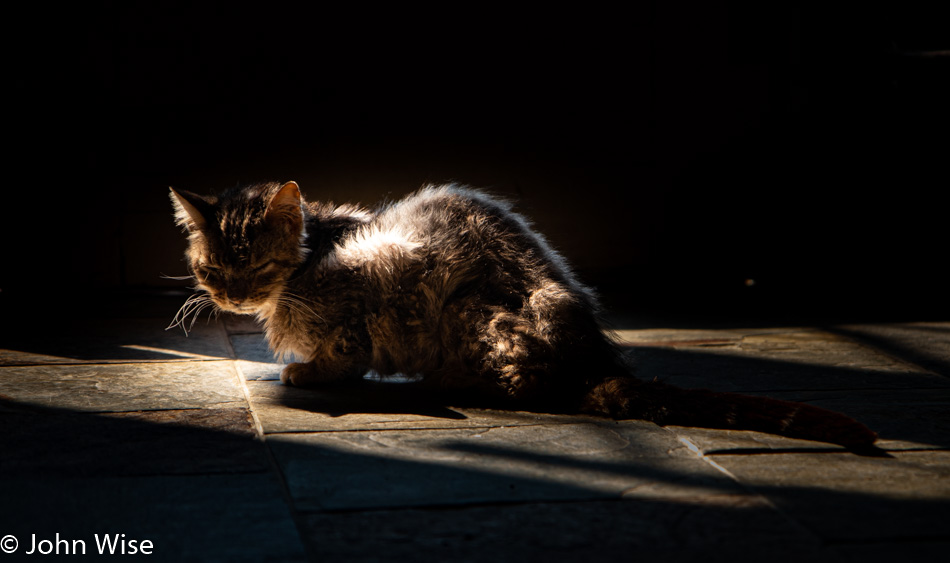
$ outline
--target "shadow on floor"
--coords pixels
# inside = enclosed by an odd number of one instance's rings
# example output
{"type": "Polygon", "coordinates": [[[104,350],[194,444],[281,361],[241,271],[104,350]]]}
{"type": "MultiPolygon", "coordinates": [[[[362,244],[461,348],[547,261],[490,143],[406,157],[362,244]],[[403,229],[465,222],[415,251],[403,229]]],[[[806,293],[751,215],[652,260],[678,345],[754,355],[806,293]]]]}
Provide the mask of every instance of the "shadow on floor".
{"type": "Polygon", "coordinates": [[[809,505],[836,508],[817,517],[848,523],[820,540],[801,532],[767,504],[742,494],[734,482],[651,465],[651,459],[601,463],[494,447],[471,448],[449,440],[434,446],[440,455],[473,454],[505,464],[523,464],[554,473],[580,470],[587,474],[619,476],[639,483],[668,484],[686,489],[699,485],[695,498],[668,499],[646,497],[622,502],[582,481],[573,483],[468,465],[456,466],[422,456],[412,460],[347,451],[274,436],[264,444],[241,430],[204,428],[192,418],[164,413],[162,421],[126,416],[79,413],[0,400],[0,448],[4,453],[0,471],[4,500],[0,521],[3,533],[19,537],[24,550],[29,537],[84,539],[91,553],[94,534],[113,533],[154,542],[154,559],[303,560],[296,537],[300,529],[315,561],[334,556],[364,559],[398,560],[410,550],[414,561],[456,553],[462,561],[536,559],[541,555],[624,558],[634,551],[667,555],[683,561],[698,556],[773,554],[772,560],[808,555],[819,560],[851,547],[878,529],[874,542],[903,541],[905,550],[946,547],[943,526],[949,507],[945,502],[907,500],[813,488],[764,486],[755,489],[795,509],[809,505]],[[282,471],[276,474],[263,458],[269,446],[282,471]],[[922,547],[906,543],[923,539],[932,543],[922,547]],[[294,506],[285,505],[287,492],[294,506]]]}

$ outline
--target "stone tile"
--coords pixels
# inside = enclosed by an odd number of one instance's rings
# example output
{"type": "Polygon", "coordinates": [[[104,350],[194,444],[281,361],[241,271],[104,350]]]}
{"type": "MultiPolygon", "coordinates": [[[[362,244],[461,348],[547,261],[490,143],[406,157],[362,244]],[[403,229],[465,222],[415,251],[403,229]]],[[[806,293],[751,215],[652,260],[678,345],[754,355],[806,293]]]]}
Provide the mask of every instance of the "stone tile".
{"type": "Polygon", "coordinates": [[[248,334],[263,333],[263,325],[253,316],[222,313],[221,318],[229,334],[248,334]]]}
{"type": "Polygon", "coordinates": [[[745,336],[761,334],[780,333],[789,329],[632,329],[614,330],[613,333],[619,343],[626,346],[645,347],[704,347],[737,346],[745,336]]]}
{"type": "Polygon", "coordinates": [[[802,401],[821,407],[845,413],[865,424],[879,434],[878,446],[888,450],[950,448],[950,388],[932,388],[931,389],[865,390],[842,392],[774,394],[777,398],[802,401]]]}
{"type": "Polygon", "coordinates": [[[670,426],[666,428],[690,445],[695,446],[696,450],[706,455],[727,454],[762,454],[786,452],[813,453],[842,452],[846,451],[843,447],[832,444],[792,438],[759,432],[748,431],[698,428],[688,427],[670,426]]]}
{"type": "Polygon", "coordinates": [[[366,561],[540,562],[553,561],[750,561],[791,562],[832,560],[817,538],[794,526],[762,500],[744,495],[710,502],[703,499],[691,502],[625,501],[596,501],[461,507],[449,509],[430,508],[307,514],[305,532],[319,561],[366,561]]]}
{"type": "Polygon", "coordinates": [[[286,386],[277,381],[249,381],[247,385],[253,407],[262,424],[265,433],[345,431],[364,430],[487,427],[566,423],[599,419],[574,415],[557,415],[451,406],[452,402],[443,397],[433,396],[410,384],[374,384],[368,382],[352,387],[318,389],[303,389],[286,386]]]}
{"type": "Polygon", "coordinates": [[[946,523],[950,515],[950,451],[892,452],[892,458],[868,458],[846,453],[789,453],[754,455],[714,455],[708,456],[744,484],[772,501],[787,514],[829,542],[883,542],[912,540],[922,538],[950,540],[946,523]]]}
{"type": "Polygon", "coordinates": [[[230,361],[202,361],[198,362],[61,365],[0,367],[0,397],[10,402],[88,412],[115,412],[148,410],[189,409],[211,407],[247,407],[237,375],[230,361]]]}
{"type": "Polygon", "coordinates": [[[644,379],[657,378],[677,386],[741,392],[764,392],[798,390],[859,389],[885,389],[927,387],[950,387],[950,381],[933,373],[842,337],[828,336],[824,332],[806,330],[783,333],[753,334],[734,344],[693,346],[688,344],[635,346],[630,353],[637,367],[637,375],[644,379]]]}
{"type": "MultiPolygon", "coordinates": [[[[938,388],[932,389],[861,390],[835,391],[809,391],[775,392],[768,394],[779,399],[802,402],[846,414],[865,424],[879,434],[878,447],[890,451],[950,448],[950,389],[938,388]]],[[[676,428],[677,434],[697,439],[696,443],[705,451],[733,449],[782,448],[825,448],[825,444],[750,432],[735,432],[699,429],[676,428]]]]}
{"type": "Polygon", "coordinates": [[[271,466],[246,408],[178,410],[96,414],[21,406],[0,413],[0,451],[5,452],[0,461],[0,474],[5,478],[12,475],[62,477],[83,475],[100,477],[111,476],[247,472],[268,470],[271,466]]]}
{"type": "Polygon", "coordinates": [[[51,323],[4,337],[0,350],[0,365],[155,362],[219,359],[232,357],[222,325],[202,320],[197,322],[187,336],[179,329],[165,330],[170,319],[153,318],[149,319],[97,319],[81,324],[72,322],[59,325],[51,323]]]}
{"type": "Polygon", "coordinates": [[[59,478],[4,477],[0,482],[3,509],[0,513],[0,533],[18,538],[21,550],[29,549],[31,533],[42,539],[78,539],[85,542],[87,558],[98,557],[95,534],[125,534],[125,539],[150,540],[153,545],[152,554],[145,557],[150,561],[179,562],[283,561],[302,562],[308,559],[277,480],[269,472],[226,475],[194,475],[110,478],[59,478]]]}
{"type": "Polygon", "coordinates": [[[854,543],[850,542],[830,547],[828,550],[838,555],[840,561],[847,563],[890,563],[896,561],[919,562],[943,560],[950,551],[950,539],[941,540],[937,539],[922,539],[914,541],[874,541],[863,543],[854,543]]]}
{"type": "Polygon", "coordinates": [[[686,449],[671,434],[649,423],[633,422],[598,424],[593,423],[410,431],[375,431],[269,435],[268,442],[281,466],[298,510],[342,510],[422,506],[632,498],[656,498],[659,493],[648,485],[667,482],[686,489],[737,492],[734,483],[686,449]]]}
{"type": "Polygon", "coordinates": [[[830,329],[837,334],[856,340],[862,344],[876,348],[886,353],[921,366],[945,377],[950,377],[950,323],[944,322],[912,323],[869,325],[870,324],[841,326],[830,329]]]}
{"type": "Polygon", "coordinates": [[[249,381],[279,380],[284,364],[278,362],[270,350],[263,334],[259,333],[251,333],[249,334],[233,334],[229,337],[237,359],[236,364],[243,377],[249,381]]]}

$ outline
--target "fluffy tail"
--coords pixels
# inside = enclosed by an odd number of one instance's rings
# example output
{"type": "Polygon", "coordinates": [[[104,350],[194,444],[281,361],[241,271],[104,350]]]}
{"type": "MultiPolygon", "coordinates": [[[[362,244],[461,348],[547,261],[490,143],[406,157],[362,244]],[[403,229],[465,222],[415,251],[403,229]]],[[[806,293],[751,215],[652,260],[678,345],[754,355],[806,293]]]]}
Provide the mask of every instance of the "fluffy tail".
{"type": "Polygon", "coordinates": [[[582,408],[585,412],[621,419],[640,419],[654,422],[660,425],[673,425],[725,429],[752,430],[791,437],[838,444],[857,452],[872,452],[877,435],[862,424],[842,414],[805,404],[733,393],[716,392],[703,389],[684,389],[657,382],[644,382],[631,377],[605,379],[592,389],[585,398],[582,408]]]}

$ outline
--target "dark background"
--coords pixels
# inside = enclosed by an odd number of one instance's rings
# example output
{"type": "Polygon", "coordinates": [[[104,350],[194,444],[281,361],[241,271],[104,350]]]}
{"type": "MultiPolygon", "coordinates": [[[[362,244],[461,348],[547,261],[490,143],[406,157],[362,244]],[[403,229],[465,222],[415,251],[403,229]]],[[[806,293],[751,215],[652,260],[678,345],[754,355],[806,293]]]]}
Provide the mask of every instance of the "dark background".
{"type": "Polygon", "coordinates": [[[620,9],[545,6],[520,14],[513,5],[455,4],[421,10],[356,5],[349,13],[308,4],[306,9],[166,2],[149,7],[114,2],[91,8],[10,13],[4,26],[6,168],[0,274],[0,304],[69,310],[124,296],[185,287],[160,275],[184,275],[183,237],[171,221],[168,185],[205,193],[249,181],[295,179],[309,198],[371,203],[405,194],[428,182],[459,181],[511,197],[613,307],[649,318],[688,318],[711,322],[776,321],[792,318],[946,320],[947,259],[948,49],[945,15],[905,2],[851,8],[807,7],[799,3],[713,1],[627,3],[620,9]]]}

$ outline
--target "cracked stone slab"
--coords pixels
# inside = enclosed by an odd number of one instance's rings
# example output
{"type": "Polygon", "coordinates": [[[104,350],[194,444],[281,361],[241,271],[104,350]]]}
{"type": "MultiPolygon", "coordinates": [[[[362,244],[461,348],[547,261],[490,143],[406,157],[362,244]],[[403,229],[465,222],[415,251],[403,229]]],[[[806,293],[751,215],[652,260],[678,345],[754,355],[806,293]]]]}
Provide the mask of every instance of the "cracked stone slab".
{"type": "Polygon", "coordinates": [[[0,367],[0,397],[8,402],[85,412],[110,412],[183,409],[230,406],[247,407],[246,402],[236,373],[230,361],[203,361],[199,362],[57,365],[0,367]]]}
{"type": "Polygon", "coordinates": [[[698,498],[695,502],[631,501],[593,501],[462,507],[450,509],[426,508],[305,515],[305,534],[319,560],[379,561],[381,554],[393,561],[665,561],[823,561],[827,553],[817,538],[793,526],[760,497],[731,496],[714,499],[698,498]]]}
{"type": "Polygon", "coordinates": [[[773,502],[793,518],[825,539],[831,541],[900,541],[923,538],[945,541],[950,540],[950,529],[945,525],[950,514],[950,451],[913,451],[893,452],[891,458],[865,457],[839,452],[785,452],[781,453],[753,455],[712,455],[708,456],[749,488],[773,502]]]}
{"type": "Polygon", "coordinates": [[[95,414],[21,406],[14,412],[0,412],[0,449],[4,454],[0,459],[0,473],[4,478],[14,475],[45,476],[56,478],[84,475],[101,477],[114,476],[247,472],[269,470],[267,457],[248,410],[244,408],[177,410],[95,414]]]}
{"type": "Polygon", "coordinates": [[[62,539],[85,541],[87,557],[98,557],[94,534],[125,534],[126,539],[151,540],[153,549],[147,560],[169,562],[194,561],[232,561],[243,562],[274,561],[307,562],[305,550],[277,481],[270,472],[223,475],[187,475],[113,478],[59,478],[4,477],[0,482],[4,510],[0,512],[0,530],[19,539],[21,549],[28,549],[31,535],[55,541],[57,532],[62,539]]]}
{"type": "Polygon", "coordinates": [[[166,330],[169,319],[95,319],[87,323],[69,322],[60,325],[49,323],[4,337],[0,350],[0,365],[157,362],[228,359],[231,355],[223,328],[213,321],[199,320],[186,336],[180,329],[166,330]]]}
{"type": "Polygon", "coordinates": [[[735,483],[691,453],[671,434],[649,423],[633,422],[598,424],[591,423],[508,427],[481,429],[402,430],[269,435],[268,441],[284,473],[296,506],[302,510],[332,510],[496,503],[662,497],[664,486],[693,491],[698,497],[711,491],[738,493],[735,483]]]}
{"type": "Polygon", "coordinates": [[[332,390],[303,389],[286,386],[277,381],[249,381],[247,385],[251,402],[265,433],[316,432],[371,430],[420,429],[512,426],[565,423],[575,423],[579,420],[601,420],[580,415],[562,415],[452,406],[451,402],[429,395],[415,387],[399,384],[366,384],[352,388],[332,390]]]}

